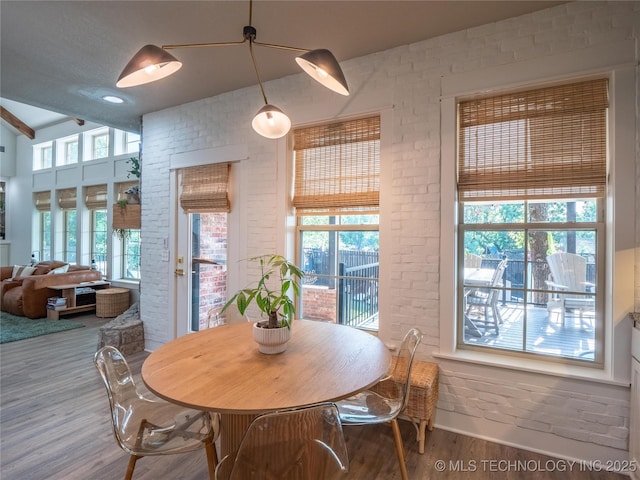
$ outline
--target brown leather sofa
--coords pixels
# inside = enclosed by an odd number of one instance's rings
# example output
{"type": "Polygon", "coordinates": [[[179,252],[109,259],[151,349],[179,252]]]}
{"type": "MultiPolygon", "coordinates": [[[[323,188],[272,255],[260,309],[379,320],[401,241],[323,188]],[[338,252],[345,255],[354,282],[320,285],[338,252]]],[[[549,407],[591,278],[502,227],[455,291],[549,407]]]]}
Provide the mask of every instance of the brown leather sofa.
{"type": "Polygon", "coordinates": [[[67,273],[49,274],[50,270],[66,265],[64,262],[48,261],[39,263],[31,276],[11,280],[13,266],[0,267],[0,310],[14,315],[27,317],[33,319],[43,318],[47,316],[46,307],[48,298],[54,295],[54,291],[48,289],[48,286],[73,284],[88,281],[101,280],[100,272],[91,269],[87,266],[70,266],[67,273]]]}

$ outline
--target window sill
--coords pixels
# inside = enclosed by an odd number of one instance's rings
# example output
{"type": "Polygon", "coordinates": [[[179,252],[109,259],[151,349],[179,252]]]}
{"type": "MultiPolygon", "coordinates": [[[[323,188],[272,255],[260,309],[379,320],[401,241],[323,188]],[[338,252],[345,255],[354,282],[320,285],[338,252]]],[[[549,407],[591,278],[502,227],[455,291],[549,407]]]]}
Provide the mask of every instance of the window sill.
{"type": "Polygon", "coordinates": [[[493,367],[539,374],[543,375],[580,380],[624,387],[629,387],[629,382],[615,379],[606,371],[590,367],[583,367],[550,362],[539,361],[532,365],[531,359],[523,359],[502,355],[463,350],[459,350],[455,352],[434,352],[432,357],[443,359],[493,367]]]}
{"type": "Polygon", "coordinates": [[[139,286],[140,282],[140,280],[128,279],[110,279],[112,280],[108,280],[112,285],[113,286],[118,286],[120,285],[130,287],[136,286],[135,287],[139,286]]]}

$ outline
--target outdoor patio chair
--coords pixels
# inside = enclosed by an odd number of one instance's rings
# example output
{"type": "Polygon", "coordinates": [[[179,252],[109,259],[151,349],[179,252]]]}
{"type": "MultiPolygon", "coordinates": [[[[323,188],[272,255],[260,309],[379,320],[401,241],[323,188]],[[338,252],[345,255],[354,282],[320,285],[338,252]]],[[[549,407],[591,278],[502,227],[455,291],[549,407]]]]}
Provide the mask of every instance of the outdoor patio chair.
{"type": "Polygon", "coordinates": [[[466,314],[477,328],[479,324],[484,326],[485,331],[492,327],[498,335],[499,331],[499,326],[502,322],[502,318],[499,311],[498,304],[499,297],[502,290],[495,287],[503,287],[503,276],[507,266],[507,259],[503,259],[498,265],[494,272],[490,285],[486,288],[480,288],[468,289],[465,296],[466,306],[466,314]],[[480,310],[480,317],[475,317],[471,319],[470,314],[474,309],[480,310]]]}
{"type": "Polygon", "coordinates": [[[204,448],[206,452],[210,480],[214,480],[216,462],[215,435],[210,413],[182,407],[157,398],[148,398],[139,393],[135,384],[128,364],[119,350],[112,346],[106,346],[95,352],[94,363],[101,376],[108,394],[114,435],[119,445],[130,457],[124,480],[131,480],[137,460],[142,457],[184,453],[204,448]]]}
{"type": "Polygon", "coordinates": [[[467,268],[481,268],[482,263],[483,259],[482,256],[474,254],[465,254],[464,261],[464,267],[467,268]]]}
{"type": "Polygon", "coordinates": [[[586,259],[578,254],[559,252],[547,256],[547,262],[553,279],[545,282],[551,291],[547,305],[547,309],[550,316],[554,309],[560,309],[561,326],[565,326],[566,315],[568,311],[578,310],[581,326],[591,326],[585,320],[583,315],[585,311],[594,311],[595,305],[595,296],[584,294],[591,292],[596,285],[586,281],[586,259]]]}

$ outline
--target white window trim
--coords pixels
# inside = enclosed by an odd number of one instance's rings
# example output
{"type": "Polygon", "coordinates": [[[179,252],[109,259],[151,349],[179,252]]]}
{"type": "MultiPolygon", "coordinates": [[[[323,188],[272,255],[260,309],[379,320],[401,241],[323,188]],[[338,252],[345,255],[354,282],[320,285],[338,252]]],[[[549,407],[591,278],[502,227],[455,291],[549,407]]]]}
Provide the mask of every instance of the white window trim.
{"type": "Polygon", "coordinates": [[[33,171],[37,171],[49,169],[53,167],[55,163],[55,159],[53,145],[53,141],[48,141],[33,146],[33,152],[32,167],[33,171]],[[44,165],[44,151],[47,149],[51,149],[51,165],[47,166],[44,165]]]}
{"type": "Polygon", "coordinates": [[[634,203],[627,200],[635,189],[635,103],[636,96],[635,49],[633,40],[624,40],[612,44],[602,45],[568,53],[496,67],[480,71],[449,76],[442,79],[441,118],[441,217],[440,310],[441,322],[439,352],[434,352],[434,357],[571,378],[577,378],[628,386],[630,377],[630,348],[629,341],[631,325],[627,318],[627,313],[633,310],[635,214],[634,203]],[[564,81],[570,79],[605,74],[610,78],[609,136],[608,155],[611,160],[609,168],[609,190],[607,195],[606,272],[604,319],[604,366],[602,370],[532,359],[523,359],[495,353],[461,350],[456,347],[456,262],[457,208],[455,186],[456,172],[457,98],[480,93],[485,94],[511,89],[564,81]],[[611,219],[623,219],[616,223],[611,219]]]}
{"type": "Polygon", "coordinates": [[[113,131],[108,127],[102,127],[83,132],[83,147],[82,160],[84,161],[103,160],[112,156],[113,146],[113,131]],[[108,150],[105,156],[96,158],[94,155],[94,148],[95,138],[103,135],[107,135],[108,143],[108,150]]]}
{"type": "Polygon", "coordinates": [[[73,165],[77,164],[80,159],[80,135],[78,134],[63,137],[55,140],[56,148],[56,167],[62,166],[73,165]],[[73,143],[77,143],[77,155],[75,161],[70,162],[67,156],[68,150],[68,146],[73,143]]]}

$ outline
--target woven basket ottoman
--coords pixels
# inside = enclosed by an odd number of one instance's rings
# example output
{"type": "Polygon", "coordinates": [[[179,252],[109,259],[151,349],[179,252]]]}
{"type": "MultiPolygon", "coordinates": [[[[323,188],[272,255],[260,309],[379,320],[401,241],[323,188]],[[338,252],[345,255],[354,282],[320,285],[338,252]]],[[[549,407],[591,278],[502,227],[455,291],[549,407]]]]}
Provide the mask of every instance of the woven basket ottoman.
{"type": "Polygon", "coordinates": [[[124,312],[129,308],[130,302],[130,290],[125,288],[109,288],[96,291],[96,316],[102,318],[116,317],[124,312]]]}
{"type": "MultiPolygon", "coordinates": [[[[402,412],[401,416],[408,418],[416,428],[417,436],[417,440],[419,444],[419,453],[423,455],[425,448],[426,430],[432,431],[433,429],[439,390],[439,369],[437,364],[418,360],[414,360],[410,380],[410,386],[409,397],[406,408],[402,412]]],[[[384,395],[384,384],[377,384],[370,389],[384,395]]],[[[390,370],[394,368],[397,357],[393,357],[390,370]]]]}

